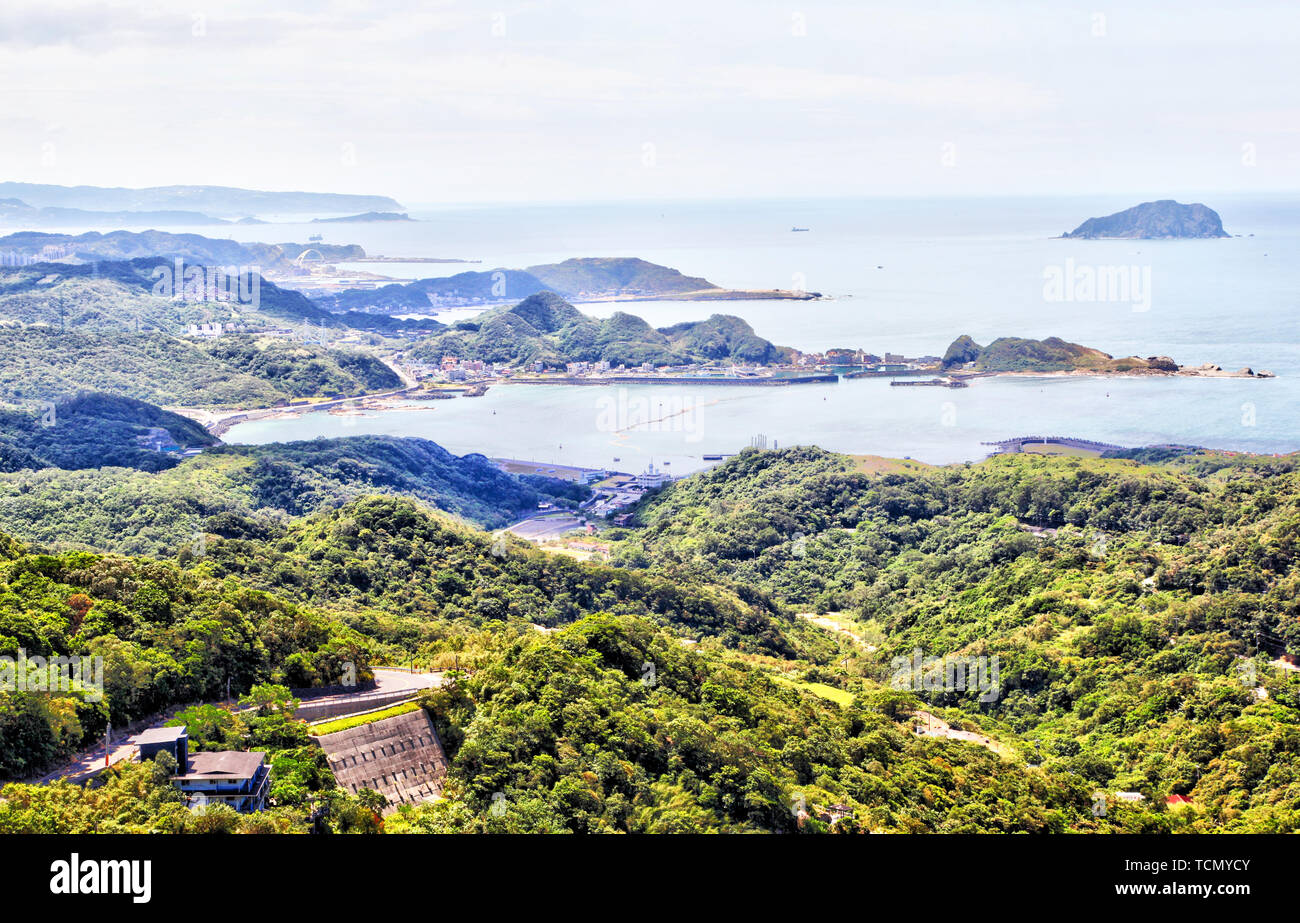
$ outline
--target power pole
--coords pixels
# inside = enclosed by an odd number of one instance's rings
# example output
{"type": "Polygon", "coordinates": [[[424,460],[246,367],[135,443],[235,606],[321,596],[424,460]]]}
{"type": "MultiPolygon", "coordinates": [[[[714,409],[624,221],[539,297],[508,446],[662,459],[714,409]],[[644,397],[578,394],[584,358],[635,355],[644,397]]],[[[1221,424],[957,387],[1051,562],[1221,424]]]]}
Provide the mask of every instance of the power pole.
{"type": "Polygon", "coordinates": [[[111,719],[106,723],[105,744],[105,765],[106,769],[110,765],[111,739],[111,719]]]}

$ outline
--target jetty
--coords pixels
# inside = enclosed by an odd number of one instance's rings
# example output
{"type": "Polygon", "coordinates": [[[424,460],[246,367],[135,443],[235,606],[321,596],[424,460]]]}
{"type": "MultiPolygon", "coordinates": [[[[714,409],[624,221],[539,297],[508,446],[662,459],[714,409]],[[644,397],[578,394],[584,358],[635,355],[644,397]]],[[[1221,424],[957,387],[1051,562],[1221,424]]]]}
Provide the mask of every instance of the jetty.
{"type": "Polygon", "coordinates": [[[963,380],[935,378],[924,380],[895,380],[890,382],[891,387],[933,387],[956,388],[966,388],[970,385],[963,380]]]}

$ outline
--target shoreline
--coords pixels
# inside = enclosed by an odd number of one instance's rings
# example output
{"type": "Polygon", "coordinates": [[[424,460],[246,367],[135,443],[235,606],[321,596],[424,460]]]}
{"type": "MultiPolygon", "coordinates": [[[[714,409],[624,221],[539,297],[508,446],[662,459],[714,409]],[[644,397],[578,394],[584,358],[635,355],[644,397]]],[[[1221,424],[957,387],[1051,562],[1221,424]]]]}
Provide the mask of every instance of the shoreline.
{"type": "MultiPolygon", "coordinates": [[[[1181,367],[1176,371],[1155,369],[1103,370],[1084,369],[1048,371],[939,371],[931,369],[913,369],[897,372],[809,373],[787,377],[765,376],[738,378],[642,375],[597,378],[561,377],[517,377],[492,379],[464,386],[437,389],[449,399],[475,391],[475,385],[540,385],[582,387],[604,387],[622,385],[691,385],[757,387],[781,387],[805,384],[832,384],[842,379],[909,379],[924,376],[939,376],[960,384],[948,384],[947,387],[960,387],[975,379],[996,378],[1195,378],[1264,380],[1277,377],[1270,372],[1227,371],[1220,368],[1181,367]]],[[[219,438],[239,424],[266,419],[286,419],[309,413],[353,407],[358,413],[404,409],[403,400],[431,401],[427,390],[409,383],[402,388],[379,393],[261,408],[234,408],[227,410],[170,406],[163,408],[193,420],[219,438]],[[407,397],[422,393],[426,397],[407,397]]]]}
{"type": "Polygon", "coordinates": [[[1254,371],[1250,369],[1231,371],[1208,365],[1194,367],[1181,366],[1175,371],[1152,368],[1115,370],[1081,369],[1046,371],[1019,370],[1013,371],[986,371],[972,372],[952,371],[934,374],[945,374],[952,378],[963,380],[977,378],[1002,377],[1018,377],[1059,378],[1082,377],[1113,378],[1174,377],[1263,380],[1277,378],[1274,374],[1267,370],[1254,371]]]}

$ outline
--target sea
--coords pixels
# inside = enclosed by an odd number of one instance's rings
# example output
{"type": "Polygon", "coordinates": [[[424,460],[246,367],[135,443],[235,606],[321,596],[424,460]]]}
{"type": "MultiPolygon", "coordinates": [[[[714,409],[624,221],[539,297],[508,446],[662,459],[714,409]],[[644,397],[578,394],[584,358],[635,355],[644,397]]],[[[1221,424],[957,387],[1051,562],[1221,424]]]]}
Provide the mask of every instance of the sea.
{"type": "Polygon", "coordinates": [[[1021,436],[1069,436],[1117,445],[1184,444],[1260,454],[1300,450],[1300,194],[1240,195],[1178,194],[1217,209],[1231,238],[1206,240],[1072,240],[1059,237],[1089,217],[1113,213],[1143,200],[1133,196],[767,200],[413,208],[411,223],[238,225],[220,231],[239,240],[302,241],[320,232],[328,243],[359,243],[372,255],[447,258],[478,262],[356,264],[350,268],[411,279],[478,269],[514,268],[584,256],[636,256],[736,289],[801,289],[822,295],[817,301],[633,302],[579,304],[590,315],[629,311],[660,327],[721,312],[741,316],[764,338],[808,352],[843,347],[910,356],[941,355],[958,334],[986,343],[1000,336],[1059,337],[1116,355],[1168,355],[1181,364],[1271,370],[1274,378],[1100,377],[996,377],[975,380],[967,389],[892,386],[879,378],[782,387],[657,385],[623,386],[494,385],[483,397],[406,404],[359,415],[314,414],[247,422],[226,433],[229,443],[263,443],[365,433],[424,437],[452,451],[635,472],[653,466],[684,475],[750,445],[815,445],[839,452],[912,458],[937,464],[981,459],[996,441],[1021,436]]]}

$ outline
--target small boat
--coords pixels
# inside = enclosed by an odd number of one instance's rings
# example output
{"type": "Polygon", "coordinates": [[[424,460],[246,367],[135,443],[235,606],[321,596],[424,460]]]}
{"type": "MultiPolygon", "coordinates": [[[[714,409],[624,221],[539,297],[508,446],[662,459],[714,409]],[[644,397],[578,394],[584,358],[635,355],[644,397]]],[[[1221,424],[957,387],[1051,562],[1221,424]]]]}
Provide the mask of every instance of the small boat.
{"type": "Polygon", "coordinates": [[[807,232],[811,229],[807,228],[797,227],[791,227],[791,232],[807,232]]]}

